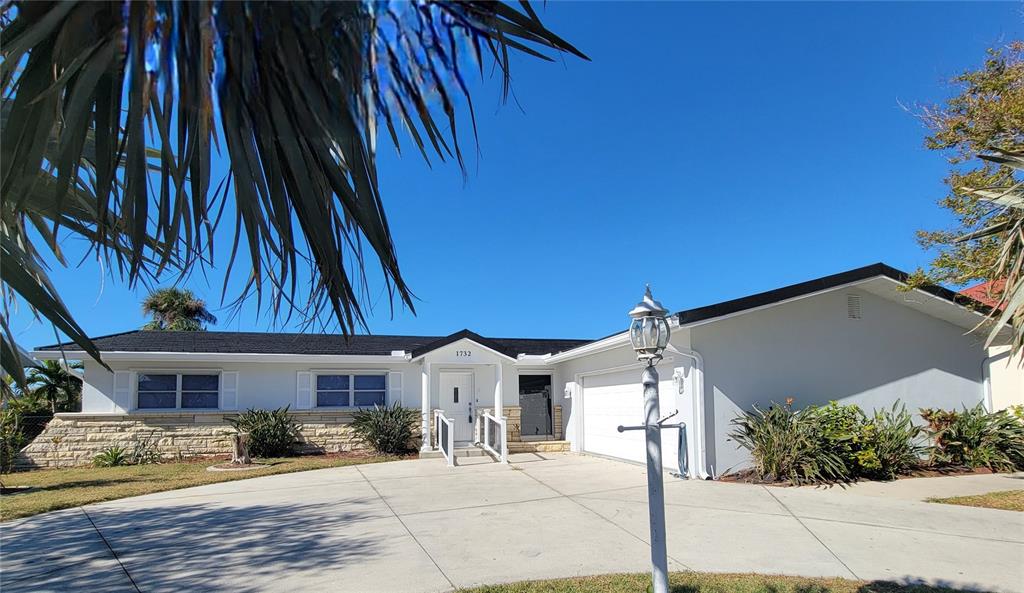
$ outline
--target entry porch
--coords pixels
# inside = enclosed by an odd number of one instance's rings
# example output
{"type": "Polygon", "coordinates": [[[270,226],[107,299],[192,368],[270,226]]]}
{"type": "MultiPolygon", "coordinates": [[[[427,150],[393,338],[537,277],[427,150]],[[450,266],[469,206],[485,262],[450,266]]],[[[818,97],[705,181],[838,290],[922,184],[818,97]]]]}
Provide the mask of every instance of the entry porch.
{"type": "Polygon", "coordinates": [[[451,459],[457,449],[466,452],[479,447],[503,463],[510,453],[529,451],[568,451],[568,443],[563,441],[562,404],[554,402],[553,391],[556,379],[554,370],[548,367],[527,364],[520,358],[515,358],[469,338],[463,338],[441,348],[436,348],[412,360],[420,364],[421,426],[421,456],[432,457],[439,451],[451,459]]]}

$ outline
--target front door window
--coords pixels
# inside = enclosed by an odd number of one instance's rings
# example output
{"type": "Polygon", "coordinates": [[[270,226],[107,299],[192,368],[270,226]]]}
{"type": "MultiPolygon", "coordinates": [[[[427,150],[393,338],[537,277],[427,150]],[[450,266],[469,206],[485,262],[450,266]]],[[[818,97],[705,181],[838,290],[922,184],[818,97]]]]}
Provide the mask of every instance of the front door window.
{"type": "Polygon", "coordinates": [[[521,436],[547,436],[552,434],[552,408],[551,404],[552,378],[550,374],[544,375],[519,375],[519,398],[521,410],[521,436]]]}

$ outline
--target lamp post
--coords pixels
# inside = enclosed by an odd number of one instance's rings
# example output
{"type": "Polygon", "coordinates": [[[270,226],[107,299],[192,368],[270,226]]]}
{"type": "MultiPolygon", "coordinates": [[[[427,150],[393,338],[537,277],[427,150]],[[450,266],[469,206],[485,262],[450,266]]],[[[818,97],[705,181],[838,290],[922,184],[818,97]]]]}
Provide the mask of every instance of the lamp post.
{"type": "Polygon", "coordinates": [[[658,383],[659,379],[655,366],[662,358],[662,352],[668,344],[670,330],[667,321],[667,310],[654,299],[648,286],[641,302],[628,313],[632,320],[630,327],[630,340],[639,360],[647,365],[642,374],[645,419],[643,427],[645,432],[652,572],[653,593],[668,593],[668,575],[665,524],[660,414],[658,383]]]}

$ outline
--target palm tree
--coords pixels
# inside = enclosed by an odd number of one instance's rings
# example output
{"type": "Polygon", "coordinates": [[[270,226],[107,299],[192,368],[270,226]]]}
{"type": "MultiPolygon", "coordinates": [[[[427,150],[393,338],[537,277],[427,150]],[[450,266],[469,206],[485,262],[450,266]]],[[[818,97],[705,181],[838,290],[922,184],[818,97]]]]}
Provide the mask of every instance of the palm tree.
{"type": "Polygon", "coordinates": [[[53,414],[59,411],[75,411],[79,410],[82,387],[81,378],[70,370],[83,368],[82,363],[77,361],[70,362],[66,367],[62,361],[46,360],[40,365],[29,370],[27,381],[34,395],[44,398],[50,405],[50,409],[53,414]]]}
{"type": "Polygon", "coordinates": [[[142,303],[143,312],[154,317],[142,328],[148,330],[183,331],[204,331],[206,323],[216,323],[216,317],[207,310],[205,302],[197,298],[190,290],[171,287],[156,290],[150,293],[142,303]]]}
{"type": "MultiPolygon", "coordinates": [[[[472,102],[462,70],[467,63],[481,70],[493,60],[507,96],[512,53],[552,60],[544,51],[586,56],[544,26],[528,1],[514,6],[502,2],[430,0],[415,3],[238,1],[232,2],[158,0],[109,2],[4,2],[0,16],[0,80],[3,122],[0,141],[0,256],[4,258],[3,295],[5,304],[18,297],[102,364],[98,351],[64,305],[48,276],[38,242],[64,266],[59,231],[80,235],[129,287],[173,272],[181,277],[210,262],[223,203],[233,199],[229,276],[239,253],[248,278],[241,296],[253,294],[276,314],[297,312],[311,325],[327,313],[347,336],[366,323],[362,303],[369,299],[363,247],[367,243],[381,268],[390,303],[414,309],[412,294],[402,276],[378,186],[376,156],[379,126],[398,149],[401,129],[421,155],[464,162],[458,136],[467,112],[475,135],[472,102]],[[214,171],[213,148],[227,153],[229,171],[214,171]]],[[[6,309],[0,319],[0,362],[4,371],[21,378],[6,309]]]]}
{"type": "MultiPolygon", "coordinates": [[[[991,204],[994,208],[981,221],[983,228],[957,238],[957,242],[966,242],[995,237],[999,243],[998,256],[989,273],[990,280],[1003,283],[1003,290],[997,294],[998,300],[988,317],[997,320],[989,336],[986,346],[995,341],[1007,323],[1012,327],[1011,351],[1014,355],[1024,347],[1024,182],[1013,178],[1011,184],[1002,187],[964,188],[966,193],[991,204]]],[[[993,148],[990,154],[979,155],[980,158],[1009,168],[1015,173],[1024,173],[1024,153],[993,148]]]]}

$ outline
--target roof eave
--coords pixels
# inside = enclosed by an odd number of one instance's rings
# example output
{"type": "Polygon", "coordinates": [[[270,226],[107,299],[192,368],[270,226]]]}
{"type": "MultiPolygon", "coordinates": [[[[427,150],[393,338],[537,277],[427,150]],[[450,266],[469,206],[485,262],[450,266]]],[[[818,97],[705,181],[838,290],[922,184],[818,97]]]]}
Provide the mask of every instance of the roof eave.
{"type": "MultiPolygon", "coordinates": [[[[296,363],[303,362],[328,364],[333,363],[357,363],[364,364],[406,362],[408,358],[404,353],[400,355],[360,354],[311,354],[200,352],[119,351],[106,351],[100,353],[103,361],[126,362],[247,362],[274,363],[296,363]]],[[[55,351],[45,350],[31,353],[39,360],[58,360],[64,358],[79,360],[92,360],[90,355],[83,351],[55,351]]]]}
{"type": "Polygon", "coordinates": [[[425,356],[439,349],[457,342],[464,339],[472,342],[500,357],[504,358],[512,362],[518,360],[516,356],[492,341],[479,335],[467,329],[462,330],[413,350],[411,354],[410,361],[416,361],[420,360],[425,356]]]}

